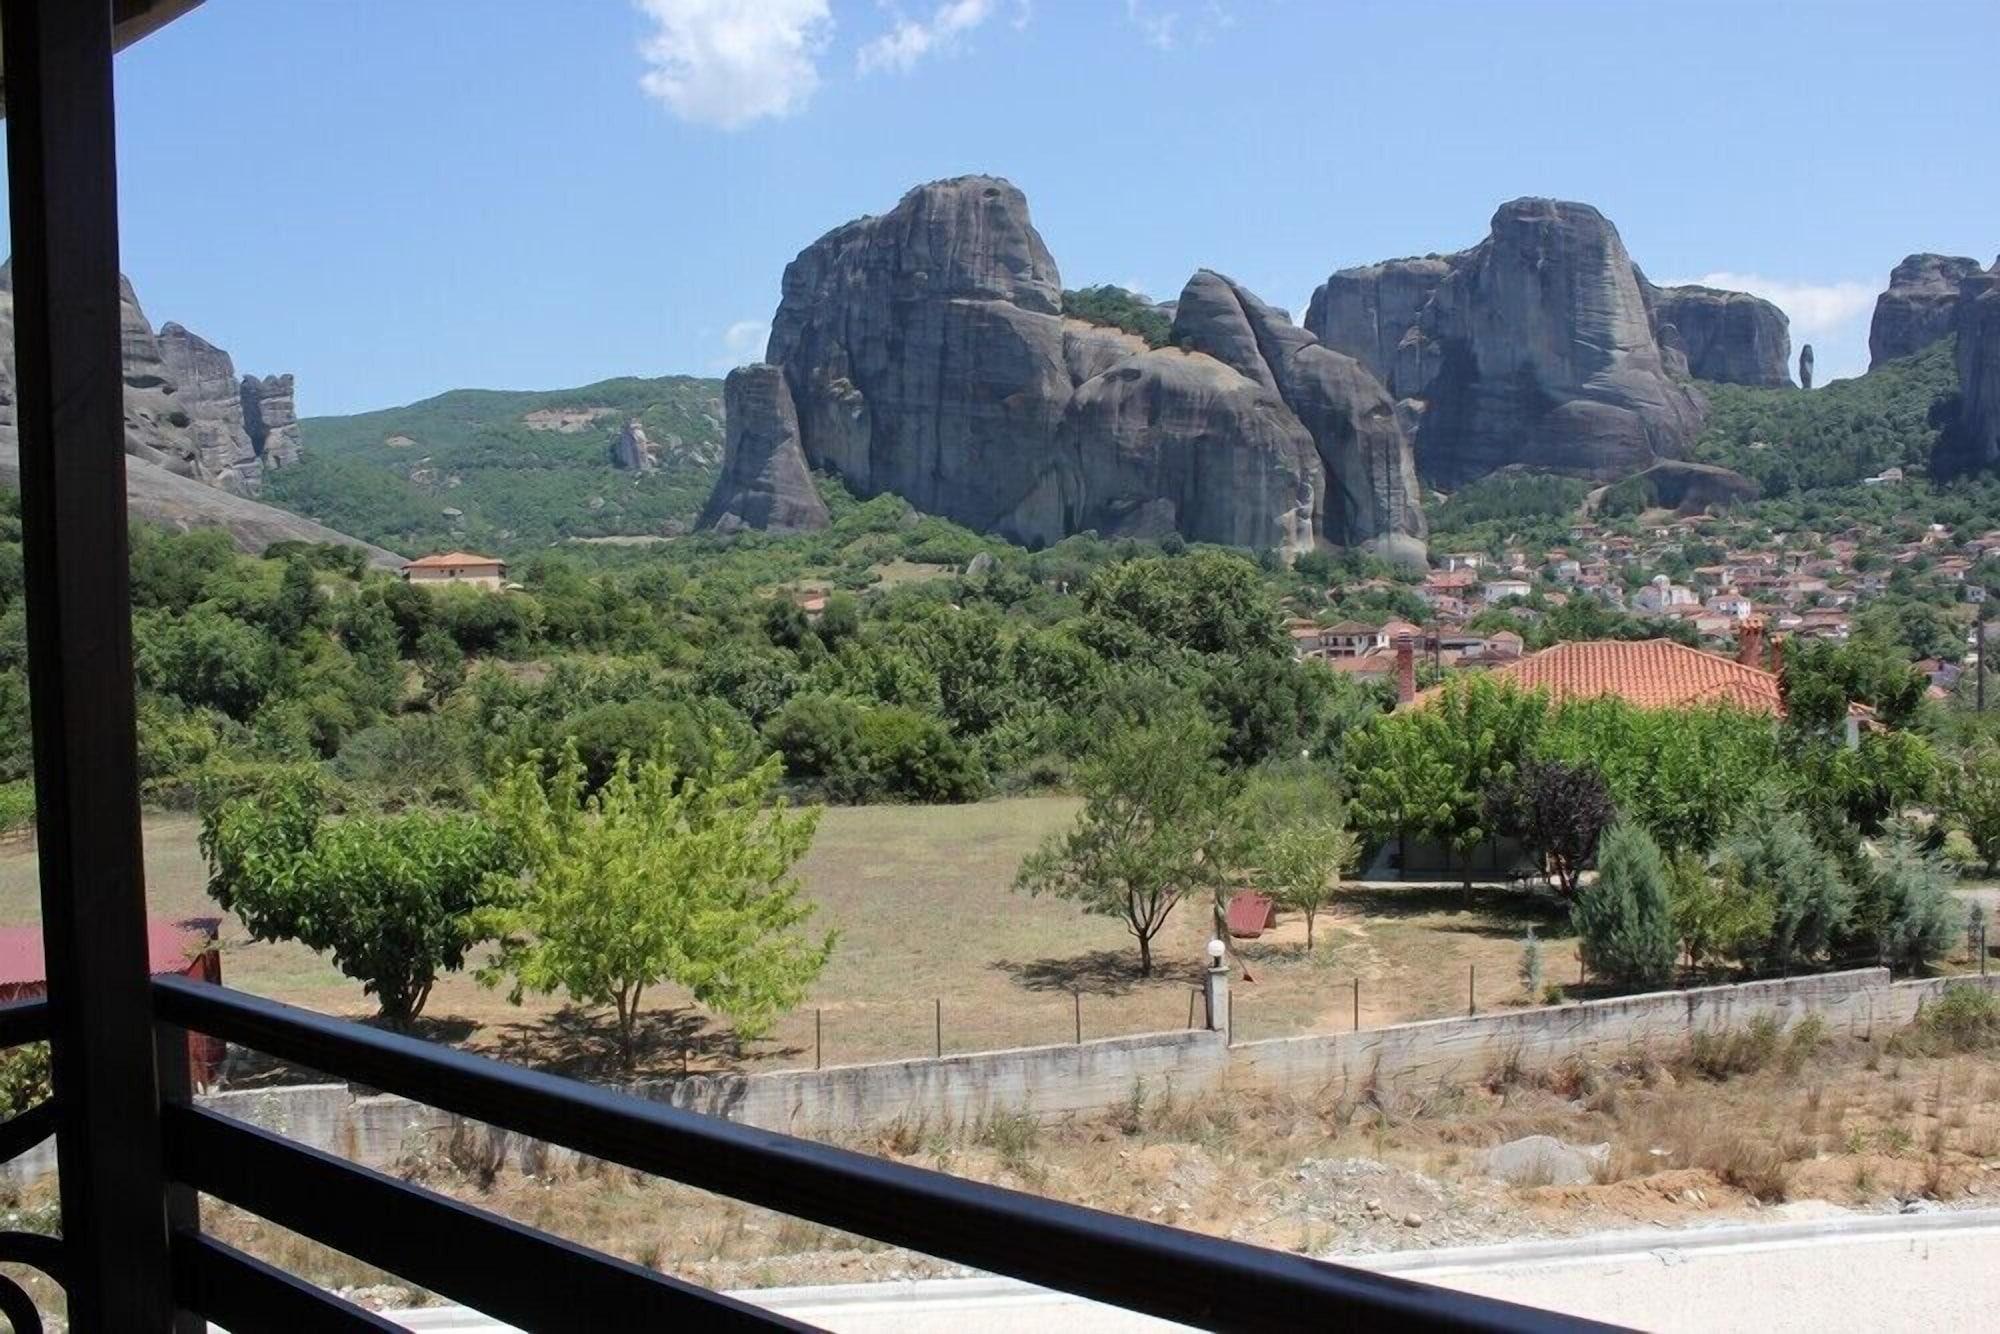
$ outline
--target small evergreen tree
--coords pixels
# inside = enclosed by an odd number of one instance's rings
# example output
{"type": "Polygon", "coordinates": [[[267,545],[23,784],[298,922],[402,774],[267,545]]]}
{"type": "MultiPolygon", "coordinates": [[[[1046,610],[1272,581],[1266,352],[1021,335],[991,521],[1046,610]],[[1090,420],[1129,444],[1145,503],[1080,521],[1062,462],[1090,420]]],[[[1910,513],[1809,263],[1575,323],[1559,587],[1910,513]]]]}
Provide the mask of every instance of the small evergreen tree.
{"type": "Polygon", "coordinates": [[[1723,876],[1751,895],[1767,897],[1771,906],[1771,927],[1761,940],[1744,939],[1740,955],[1769,971],[1810,968],[1826,958],[1852,915],[1855,894],[1834,860],[1814,841],[1804,820],[1796,813],[1771,804],[1750,817],[1726,847],[1723,856],[1723,876]]]}
{"type": "Polygon", "coordinates": [[[1572,921],[1580,937],[1584,961],[1591,972],[1624,986],[1658,986],[1670,979],[1676,951],[1665,864],[1658,846],[1642,827],[1625,822],[1606,832],[1598,849],[1599,874],[1597,884],[1581,892],[1572,904],[1572,921]]]}
{"type": "Polygon", "coordinates": [[[1541,945],[1531,924],[1527,929],[1523,939],[1519,973],[1524,992],[1531,1002],[1540,997],[1543,989],[1544,967],[1541,945]]]}

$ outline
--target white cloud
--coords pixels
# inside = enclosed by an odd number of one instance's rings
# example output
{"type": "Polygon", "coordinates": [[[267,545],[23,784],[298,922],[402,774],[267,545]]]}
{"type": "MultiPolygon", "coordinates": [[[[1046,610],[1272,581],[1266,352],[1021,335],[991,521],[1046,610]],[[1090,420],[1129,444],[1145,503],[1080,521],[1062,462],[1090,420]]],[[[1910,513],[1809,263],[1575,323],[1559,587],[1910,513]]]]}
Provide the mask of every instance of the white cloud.
{"type": "MultiPolygon", "coordinates": [[[[857,68],[864,74],[883,69],[908,71],[929,54],[951,50],[963,36],[977,28],[992,17],[997,7],[997,0],[942,0],[928,20],[900,18],[888,32],[864,44],[857,53],[857,68]]],[[[1029,10],[1024,6],[1017,11],[1015,27],[1025,25],[1029,10]]]]}
{"type": "Polygon", "coordinates": [[[641,77],[642,91],[666,104],[680,119],[735,130],[761,119],[786,117],[802,109],[819,85],[817,59],[834,25],[826,0],[636,0],[641,10],[655,26],[640,44],[640,55],[649,68],[641,77]]]}
{"type": "Polygon", "coordinates": [[[723,335],[724,348],[731,367],[761,360],[770,334],[770,323],[763,321],[745,319],[731,324],[723,335]]]}
{"type": "Polygon", "coordinates": [[[1754,274],[1717,271],[1694,278],[1662,281],[1662,287],[1692,284],[1751,293],[1777,304],[1789,317],[1795,338],[1837,332],[1874,308],[1878,287],[1858,281],[1839,281],[1828,283],[1806,283],[1768,278],[1754,274]]]}
{"type": "Polygon", "coordinates": [[[1127,15],[1129,22],[1139,29],[1142,37],[1148,44],[1162,50],[1173,49],[1178,39],[1179,14],[1170,10],[1163,12],[1149,7],[1146,0],[1126,0],[1127,15]]]}
{"type": "Polygon", "coordinates": [[[1126,0],[1127,21],[1136,28],[1146,43],[1162,51],[1171,50],[1190,40],[1196,45],[1205,44],[1216,32],[1234,26],[1234,14],[1222,0],[1206,0],[1198,5],[1179,4],[1174,0],[1126,0]],[[1184,24],[1183,19],[1191,17],[1192,22],[1184,24]]]}

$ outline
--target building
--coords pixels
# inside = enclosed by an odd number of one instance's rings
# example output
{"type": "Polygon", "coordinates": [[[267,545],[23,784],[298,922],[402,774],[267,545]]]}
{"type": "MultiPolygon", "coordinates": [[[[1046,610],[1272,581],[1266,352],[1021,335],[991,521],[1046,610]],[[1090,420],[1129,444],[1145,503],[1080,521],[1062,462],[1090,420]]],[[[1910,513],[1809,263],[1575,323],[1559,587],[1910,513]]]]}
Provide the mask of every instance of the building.
{"type": "Polygon", "coordinates": [[[426,556],[409,562],[402,567],[401,574],[405,581],[414,584],[464,584],[498,591],[505,585],[507,565],[498,558],[458,551],[426,556]]]}
{"type": "Polygon", "coordinates": [[[1484,602],[1489,606],[1497,605],[1510,598],[1527,598],[1532,592],[1532,586],[1526,579],[1504,578],[1489,581],[1483,586],[1482,593],[1484,602]]]}

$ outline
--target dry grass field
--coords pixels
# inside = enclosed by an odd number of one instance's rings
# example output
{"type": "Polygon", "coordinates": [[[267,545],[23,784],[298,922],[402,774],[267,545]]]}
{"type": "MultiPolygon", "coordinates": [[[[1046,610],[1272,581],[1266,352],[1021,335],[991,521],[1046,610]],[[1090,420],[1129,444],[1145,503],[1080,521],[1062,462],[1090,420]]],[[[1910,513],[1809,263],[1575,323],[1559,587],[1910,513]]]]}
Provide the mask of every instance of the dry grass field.
{"type": "MultiPolygon", "coordinates": [[[[1138,977],[1136,949],[1119,921],[1084,914],[1070,903],[1015,894],[1009,886],[1019,861],[1044,835],[1073,818],[1077,803],[1062,797],[1026,797],[949,807],[883,806],[828,809],[800,873],[825,925],[841,934],[834,958],[804,1007],[781,1020],[769,1039],[745,1045],[665,988],[653,1002],[648,1071],[735,1066],[767,1070],[813,1064],[816,1017],[823,1064],[842,1064],[931,1054],[941,1032],[947,1052],[1071,1041],[1079,1012],[1086,1038],[1185,1027],[1212,928],[1207,904],[1183,903],[1157,942],[1155,977],[1138,977]]],[[[1519,939],[1530,923],[1543,938],[1550,980],[1575,981],[1574,953],[1565,924],[1521,894],[1482,889],[1471,911],[1456,887],[1354,885],[1319,922],[1316,950],[1306,953],[1302,920],[1283,920],[1277,930],[1243,946],[1234,997],[1239,1039],[1348,1028],[1354,1022],[1354,979],[1361,978],[1360,1017],[1364,1026],[1465,1012],[1471,980],[1483,1010],[1520,1002],[1519,939]]],[[[518,1008],[461,972],[439,982],[425,1017],[428,1034],[577,1075],[603,1072],[605,1016],[575,1011],[557,998],[532,998],[518,1008]]],[[[254,942],[231,920],[224,925],[224,978],[235,986],[324,1011],[361,1016],[373,1011],[362,991],[314,953],[294,944],[254,942]]],[[[149,893],[155,913],[175,917],[213,913],[191,817],[156,813],[145,820],[149,893]]],[[[16,843],[0,849],[0,924],[35,920],[38,910],[34,848],[16,843]]]]}

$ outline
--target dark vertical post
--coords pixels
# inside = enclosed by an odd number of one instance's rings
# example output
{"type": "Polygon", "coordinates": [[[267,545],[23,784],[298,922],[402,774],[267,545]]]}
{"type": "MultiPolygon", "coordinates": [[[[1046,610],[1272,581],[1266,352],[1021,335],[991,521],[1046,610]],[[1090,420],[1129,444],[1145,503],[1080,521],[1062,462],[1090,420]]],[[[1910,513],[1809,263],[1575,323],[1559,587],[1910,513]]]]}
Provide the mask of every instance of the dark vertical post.
{"type": "MultiPolygon", "coordinates": [[[[174,1026],[159,1024],[154,1028],[155,1062],[161,1103],[189,1104],[194,1099],[188,1031],[174,1026]]],[[[165,1202],[170,1236],[192,1236],[200,1231],[198,1193],[186,1185],[170,1182],[166,1186],[165,1202]]],[[[204,1316],[183,1310],[176,1312],[173,1334],[205,1334],[209,1324],[204,1316]]]]}
{"type": "Polygon", "coordinates": [[[1080,1046],[1081,1037],[1080,991],[1075,991],[1073,995],[1075,1022],[1075,1042],[1080,1046]]]}
{"type": "Polygon", "coordinates": [[[934,1015],[935,1055],[941,1058],[942,1051],[941,1028],[941,998],[934,998],[934,1015]]]}
{"type": "Polygon", "coordinates": [[[1468,1016],[1476,1015],[1476,964],[1469,964],[1468,971],[1468,1016]]]}
{"type": "Polygon", "coordinates": [[[1353,984],[1353,1019],[1352,1024],[1354,1032],[1359,1030],[1359,979],[1357,975],[1353,984]]]}
{"type": "Polygon", "coordinates": [[[1976,707],[1979,712],[1985,711],[1986,691],[1986,676],[1984,660],[1984,629],[1986,621],[1983,604],[1975,607],[1976,641],[1976,707]]]}
{"type": "Polygon", "coordinates": [[[815,1070],[822,1068],[822,1011],[816,1007],[815,1012],[815,1070]]]}
{"type": "Polygon", "coordinates": [[[45,958],[52,1012],[52,1053],[69,1319],[77,1330],[155,1330],[171,1326],[167,1217],[151,1022],[137,780],[124,459],[111,16],[109,0],[0,0],[4,56],[25,589],[45,958]]]}

